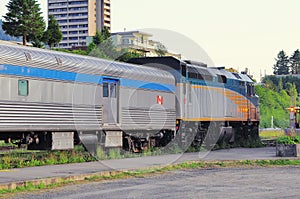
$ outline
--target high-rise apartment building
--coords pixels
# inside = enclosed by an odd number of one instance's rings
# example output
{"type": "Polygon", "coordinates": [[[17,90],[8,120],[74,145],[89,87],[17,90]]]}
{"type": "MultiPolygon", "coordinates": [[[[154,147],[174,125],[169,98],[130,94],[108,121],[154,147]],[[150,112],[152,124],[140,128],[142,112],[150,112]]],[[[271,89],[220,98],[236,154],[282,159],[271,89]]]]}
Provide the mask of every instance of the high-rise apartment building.
{"type": "Polygon", "coordinates": [[[57,47],[62,48],[66,48],[70,49],[76,47],[86,46],[87,38],[95,35],[97,28],[100,32],[105,26],[110,30],[111,25],[110,8],[110,0],[48,0],[48,15],[53,15],[58,22],[60,26],[61,30],[63,34],[63,39],[57,47]]]}

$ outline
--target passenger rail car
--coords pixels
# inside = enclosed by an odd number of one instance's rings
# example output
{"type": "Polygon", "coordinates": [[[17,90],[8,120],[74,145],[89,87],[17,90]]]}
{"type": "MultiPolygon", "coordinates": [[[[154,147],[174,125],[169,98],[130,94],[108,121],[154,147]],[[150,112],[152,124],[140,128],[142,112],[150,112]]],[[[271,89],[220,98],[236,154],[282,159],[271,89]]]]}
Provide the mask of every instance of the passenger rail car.
{"type": "Polygon", "coordinates": [[[137,152],[147,147],[150,142],[154,146],[164,146],[173,138],[176,129],[175,88],[175,79],[169,72],[149,67],[139,66],[127,63],[121,63],[84,56],[0,43],[0,139],[7,142],[19,140],[18,144],[27,144],[30,149],[69,149],[80,141],[88,146],[99,141],[104,147],[122,147],[137,152]]]}
{"type": "Polygon", "coordinates": [[[208,145],[212,145],[218,142],[234,142],[242,145],[246,142],[255,142],[258,140],[259,112],[259,99],[254,90],[254,81],[246,74],[238,74],[227,71],[224,67],[208,68],[206,64],[189,61],[183,61],[170,57],[149,57],[145,58],[133,58],[129,62],[169,71],[174,76],[176,83],[175,94],[176,92],[176,122],[177,134],[181,139],[181,143],[200,145],[204,142],[208,145]]]}

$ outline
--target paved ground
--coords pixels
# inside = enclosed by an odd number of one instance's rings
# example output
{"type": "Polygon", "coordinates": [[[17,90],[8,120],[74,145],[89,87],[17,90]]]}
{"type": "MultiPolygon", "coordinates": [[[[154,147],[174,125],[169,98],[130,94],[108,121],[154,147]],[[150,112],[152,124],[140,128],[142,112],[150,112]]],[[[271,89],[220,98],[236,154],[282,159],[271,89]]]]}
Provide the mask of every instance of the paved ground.
{"type": "Polygon", "coordinates": [[[22,199],[28,199],[51,198],[62,199],[66,198],[71,199],[118,198],[122,199],[129,198],[143,198],[147,199],[154,198],[203,198],[214,198],[219,199],[230,198],[234,199],[261,198],[265,199],[272,198],[299,198],[300,175],[298,175],[300,171],[300,167],[277,167],[275,168],[246,168],[241,169],[237,168],[209,169],[185,170],[171,172],[166,174],[143,178],[134,178],[110,181],[102,182],[96,182],[85,184],[69,186],[50,190],[12,195],[11,198],[22,199]]]}
{"type": "Polygon", "coordinates": [[[96,162],[62,165],[58,165],[26,168],[0,171],[0,188],[12,183],[24,183],[24,182],[38,179],[62,177],[69,177],[88,174],[116,170],[122,170],[135,169],[161,165],[166,165],[174,163],[177,163],[189,160],[229,160],[262,159],[275,159],[275,148],[271,147],[265,148],[255,148],[251,149],[243,148],[223,150],[214,151],[207,153],[202,152],[200,153],[194,153],[170,155],[147,157],[134,158],[115,160],[108,160],[96,162]]]}

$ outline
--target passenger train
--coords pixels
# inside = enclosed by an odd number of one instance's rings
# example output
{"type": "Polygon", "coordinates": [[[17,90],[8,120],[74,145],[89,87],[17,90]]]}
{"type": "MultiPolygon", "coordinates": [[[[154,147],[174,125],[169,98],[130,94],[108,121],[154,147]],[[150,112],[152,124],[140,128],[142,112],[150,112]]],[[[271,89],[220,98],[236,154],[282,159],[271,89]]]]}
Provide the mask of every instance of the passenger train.
{"type": "Polygon", "coordinates": [[[195,145],[200,145],[206,142],[205,138],[214,137],[216,142],[224,141],[232,143],[245,139],[257,139],[259,122],[259,101],[254,92],[254,83],[248,75],[229,72],[223,67],[217,68],[210,68],[201,63],[190,61],[184,61],[171,57],[155,57],[131,59],[128,63],[124,63],[90,57],[15,45],[11,45],[1,42],[0,47],[0,139],[9,142],[28,145],[28,149],[38,149],[57,150],[72,149],[74,145],[81,142],[88,146],[93,146],[98,143],[104,148],[121,147],[132,152],[140,152],[150,147],[164,147],[174,140],[195,145]]]}

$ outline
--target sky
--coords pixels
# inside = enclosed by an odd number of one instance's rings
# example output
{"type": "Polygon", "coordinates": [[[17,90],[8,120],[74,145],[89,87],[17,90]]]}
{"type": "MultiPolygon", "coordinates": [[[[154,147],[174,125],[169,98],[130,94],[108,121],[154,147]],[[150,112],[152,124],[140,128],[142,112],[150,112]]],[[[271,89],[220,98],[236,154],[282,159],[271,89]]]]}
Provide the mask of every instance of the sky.
{"type": "MultiPolygon", "coordinates": [[[[135,30],[147,30],[158,33],[152,37],[163,43],[172,50],[182,54],[184,58],[191,59],[198,59],[195,61],[210,62],[209,65],[231,67],[241,71],[247,67],[258,81],[261,74],[272,74],[272,68],[275,63],[275,58],[280,50],[284,50],[289,56],[300,47],[300,29],[299,14],[300,0],[187,0],[183,1],[177,0],[111,0],[112,32],[128,31],[135,30]],[[198,53],[200,56],[193,56],[198,53]],[[170,42],[173,46],[169,47],[170,42]],[[174,46],[178,47],[174,50],[174,46]],[[170,40],[165,42],[165,39],[170,40]]],[[[6,11],[5,6],[9,0],[1,0],[0,11],[1,16],[5,15],[6,11]]],[[[47,0],[38,0],[41,5],[46,20],[47,0]]]]}

